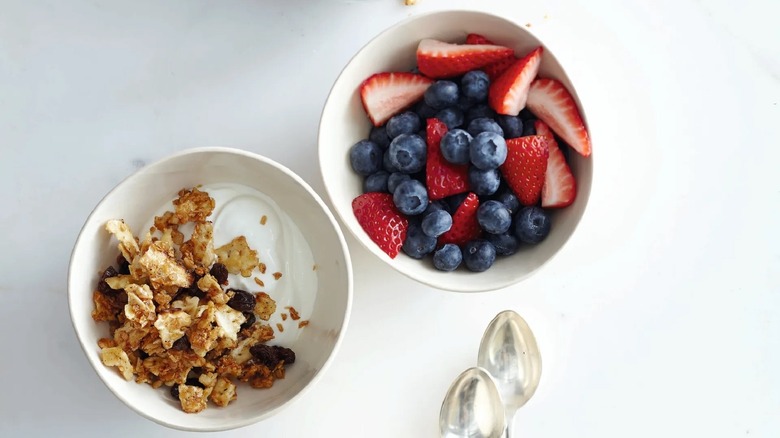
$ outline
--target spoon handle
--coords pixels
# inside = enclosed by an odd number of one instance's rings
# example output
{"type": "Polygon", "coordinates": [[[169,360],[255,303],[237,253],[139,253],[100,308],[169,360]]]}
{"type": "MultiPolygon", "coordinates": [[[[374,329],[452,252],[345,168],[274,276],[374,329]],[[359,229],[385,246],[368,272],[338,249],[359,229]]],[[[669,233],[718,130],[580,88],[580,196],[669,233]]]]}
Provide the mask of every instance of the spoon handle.
{"type": "Polygon", "coordinates": [[[512,438],[515,436],[514,431],[514,422],[516,411],[515,412],[508,416],[506,421],[507,423],[506,425],[505,438],[512,438]]]}

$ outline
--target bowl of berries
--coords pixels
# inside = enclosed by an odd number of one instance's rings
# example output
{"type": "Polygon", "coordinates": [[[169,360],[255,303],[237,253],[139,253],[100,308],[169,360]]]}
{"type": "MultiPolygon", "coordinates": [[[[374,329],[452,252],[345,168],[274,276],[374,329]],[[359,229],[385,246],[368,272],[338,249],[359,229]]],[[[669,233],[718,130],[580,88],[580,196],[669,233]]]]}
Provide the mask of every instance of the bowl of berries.
{"type": "Polygon", "coordinates": [[[414,16],[387,29],[367,44],[350,60],[334,84],[323,109],[319,130],[319,162],[326,190],[340,220],[364,247],[402,274],[438,289],[463,292],[496,290],[517,283],[538,270],[562,248],[574,232],[584,212],[589,197],[593,170],[592,146],[585,115],[572,81],[549,49],[525,28],[499,16],[473,11],[443,11],[414,16]]]}

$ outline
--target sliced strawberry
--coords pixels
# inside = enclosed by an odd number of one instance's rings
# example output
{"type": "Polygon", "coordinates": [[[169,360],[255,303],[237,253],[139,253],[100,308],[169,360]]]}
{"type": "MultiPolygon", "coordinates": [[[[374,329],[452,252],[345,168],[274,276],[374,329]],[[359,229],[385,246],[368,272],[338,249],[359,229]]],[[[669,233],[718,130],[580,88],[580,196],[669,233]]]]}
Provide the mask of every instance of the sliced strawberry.
{"type": "Polygon", "coordinates": [[[358,222],[371,239],[386,253],[392,258],[396,257],[405,240],[408,227],[408,220],[398,211],[393,202],[392,195],[386,193],[372,192],[360,195],[352,201],[353,212],[358,222]]]}
{"type": "MultiPolygon", "coordinates": [[[[482,69],[488,76],[491,82],[495,81],[503,73],[517,60],[514,56],[512,57],[508,57],[485,66],[482,69]]],[[[494,45],[495,43],[480,34],[467,34],[466,43],[474,45],[479,44],[483,44],[494,45]]]]}
{"type": "Polygon", "coordinates": [[[447,126],[442,122],[435,118],[427,119],[427,150],[426,179],[428,195],[429,199],[433,201],[457,194],[469,191],[468,178],[468,164],[460,165],[452,164],[445,160],[441,152],[440,145],[441,138],[447,133],[447,126]]]}
{"type": "Polygon", "coordinates": [[[477,220],[477,212],[479,205],[479,199],[475,193],[469,193],[458,208],[453,216],[453,222],[450,230],[441,235],[438,241],[438,245],[443,245],[449,243],[453,243],[459,246],[479,237],[481,233],[481,229],[477,220]]]}
{"type": "Polygon", "coordinates": [[[489,91],[489,103],[492,108],[500,114],[517,116],[522,109],[526,106],[526,102],[530,85],[537,75],[541,61],[543,48],[539,46],[523,58],[516,61],[503,72],[491,85],[489,91]]]}
{"type": "Polygon", "coordinates": [[[432,84],[432,80],[421,75],[405,72],[386,72],[372,75],[363,82],[360,87],[360,94],[363,106],[370,119],[375,126],[380,126],[392,117],[421,99],[426,89],[432,84]]]}
{"type": "Polygon", "coordinates": [[[482,69],[488,76],[493,83],[516,62],[516,57],[500,60],[486,66],[482,69]]]}
{"type": "Polygon", "coordinates": [[[502,59],[513,57],[513,49],[503,46],[482,44],[478,45],[465,45],[452,44],[431,39],[423,39],[419,43],[417,51],[417,61],[420,72],[432,78],[445,78],[457,76],[472,70],[478,69],[502,59]]]}
{"type": "Polygon", "coordinates": [[[558,208],[567,206],[572,204],[576,196],[576,181],[567,162],[554,137],[553,133],[546,124],[540,120],[535,120],[535,126],[536,134],[547,137],[548,141],[549,156],[545,175],[545,179],[542,191],[541,202],[542,207],[558,208]]]}
{"type": "Polygon", "coordinates": [[[537,135],[510,139],[506,141],[508,149],[507,159],[500,168],[501,173],[509,186],[524,206],[536,205],[539,201],[544,183],[549,153],[548,144],[548,137],[537,135]]]}
{"type": "Polygon", "coordinates": [[[473,45],[495,45],[495,43],[482,35],[473,33],[467,34],[466,44],[473,45]]]}
{"type": "Polygon", "coordinates": [[[590,139],[574,99],[562,83],[553,79],[537,79],[531,84],[528,94],[527,104],[530,111],[546,124],[561,138],[580,154],[588,157],[591,153],[591,144],[590,139]]]}

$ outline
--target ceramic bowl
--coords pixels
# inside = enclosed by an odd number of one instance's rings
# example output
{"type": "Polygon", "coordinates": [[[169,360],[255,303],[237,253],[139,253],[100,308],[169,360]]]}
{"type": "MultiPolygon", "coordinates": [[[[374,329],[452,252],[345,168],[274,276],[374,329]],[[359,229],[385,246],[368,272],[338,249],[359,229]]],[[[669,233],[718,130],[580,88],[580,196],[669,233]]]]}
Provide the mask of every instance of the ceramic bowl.
{"type": "MultiPolygon", "coordinates": [[[[107,388],[129,407],[144,417],[171,428],[194,431],[217,431],[248,425],[274,415],[313,388],[334,358],[344,334],[350,313],[352,292],[352,272],[348,249],[337,222],[319,196],[299,177],[283,166],[269,159],[252,153],[227,148],[204,148],[184,151],[147,166],[120,183],[101,200],[86,221],[75,244],[70,261],[68,283],[69,305],[73,326],[87,359],[107,388]],[[97,323],[90,317],[93,306],[92,295],[101,271],[114,262],[117,255],[116,241],[103,228],[109,219],[122,218],[136,235],[162,205],[170,203],[181,188],[214,183],[236,183],[258,190],[273,199],[299,229],[310,247],[316,266],[316,290],[312,295],[310,322],[294,339],[289,347],[296,351],[297,361],[287,368],[286,378],[277,380],[271,389],[256,390],[241,382],[238,387],[238,399],[222,409],[210,403],[208,408],[197,414],[184,414],[178,401],[172,398],[167,388],[154,389],[148,385],[124,380],[115,368],[106,367],[100,361],[98,338],[108,337],[108,323],[97,323]]],[[[277,303],[285,298],[276,296],[277,303]]]]}
{"type": "Polygon", "coordinates": [[[351,170],[348,151],[357,141],[368,137],[371,126],[362,106],[358,90],[362,81],[375,73],[389,71],[410,71],[416,65],[416,49],[420,39],[431,38],[461,44],[469,33],[482,34],[497,43],[514,49],[516,55],[524,55],[540,45],[545,48],[538,76],[558,79],[569,88],[587,125],[587,113],[577,95],[575,85],[554,55],[554,51],[522,26],[504,18],[483,12],[465,11],[444,11],[417,15],[399,23],[382,32],[362,48],[348,63],[334,84],[324,106],[319,127],[319,163],[326,190],[336,213],[345,226],[368,251],[397,271],[417,281],[439,289],[461,292],[475,292],[499,289],[517,283],[533,274],[558,253],[575,231],[584,213],[590,193],[593,171],[594,154],[587,158],[571,152],[570,165],[577,181],[578,191],[575,202],[567,208],[554,211],[552,232],[542,243],[534,246],[522,246],[518,253],[508,257],[499,257],[490,269],[481,273],[473,273],[462,268],[450,273],[436,270],[430,260],[420,261],[402,254],[390,259],[367,235],[354,217],[351,205],[353,199],[362,193],[362,177],[351,170]]]}

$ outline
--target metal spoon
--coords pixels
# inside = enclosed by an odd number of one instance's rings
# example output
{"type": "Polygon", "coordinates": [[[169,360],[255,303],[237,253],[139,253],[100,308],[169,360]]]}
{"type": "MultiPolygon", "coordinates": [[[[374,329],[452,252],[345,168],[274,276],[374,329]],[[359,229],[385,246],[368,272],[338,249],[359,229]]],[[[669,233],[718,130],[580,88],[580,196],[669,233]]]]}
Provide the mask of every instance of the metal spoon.
{"type": "Polygon", "coordinates": [[[506,420],[500,396],[493,380],[487,371],[477,367],[473,367],[466,370],[452,383],[443,401],[440,413],[439,426],[441,438],[499,438],[503,436],[506,426],[506,420]]]}
{"type": "Polygon", "coordinates": [[[507,421],[507,438],[511,438],[513,434],[513,421],[517,410],[521,407],[532,397],[538,386],[541,374],[541,356],[534,335],[525,320],[512,310],[500,312],[489,324],[484,334],[480,345],[478,357],[478,365],[488,371],[494,379],[504,405],[507,421]]]}

